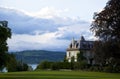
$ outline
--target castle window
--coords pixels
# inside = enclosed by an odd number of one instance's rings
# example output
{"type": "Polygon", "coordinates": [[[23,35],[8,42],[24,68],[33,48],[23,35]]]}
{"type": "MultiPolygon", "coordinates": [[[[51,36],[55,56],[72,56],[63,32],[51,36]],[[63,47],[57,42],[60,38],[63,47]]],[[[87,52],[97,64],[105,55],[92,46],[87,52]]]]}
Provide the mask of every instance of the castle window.
{"type": "Polygon", "coordinates": [[[77,42],[76,47],[77,49],[79,44],[77,42]]]}

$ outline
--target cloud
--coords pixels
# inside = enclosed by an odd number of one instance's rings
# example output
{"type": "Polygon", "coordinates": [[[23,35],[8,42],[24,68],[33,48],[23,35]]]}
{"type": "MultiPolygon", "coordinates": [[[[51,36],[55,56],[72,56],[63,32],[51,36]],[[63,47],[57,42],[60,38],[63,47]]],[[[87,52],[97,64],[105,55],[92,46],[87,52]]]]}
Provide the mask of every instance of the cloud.
{"type": "Polygon", "coordinates": [[[8,42],[10,50],[11,51],[16,51],[33,49],[40,50],[38,49],[49,50],[57,50],[62,51],[66,49],[70,42],[70,41],[72,38],[73,37],[77,39],[79,39],[81,35],[83,35],[88,39],[94,39],[94,38],[90,32],[89,30],[90,24],[89,22],[85,21],[80,19],[80,17],[68,17],[62,16],[60,15],[64,12],[67,12],[67,9],[63,10],[58,10],[54,8],[49,8],[47,7],[42,9],[38,12],[34,13],[30,13],[23,11],[18,10],[9,8],[6,8],[0,7],[0,20],[6,20],[9,22],[9,26],[12,30],[13,36],[12,34],[12,39],[9,39],[8,42]]]}
{"type": "Polygon", "coordinates": [[[38,12],[26,13],[29,15],[36,17],[44,18],[49,19],[57,17],[58,17],[62,16],[60,14],[64,12],[68,12],[68,9],[60,10],[58,10],[53,7],[45,7],[43,8],[39,11],[38,12]]]}
{"type": "Polygon", "coordinates": [[[56,10],[53,8],[47,8],[49,7],[41,9],[40,12],[36,12],[36,15],[35,12],[33,16],[32,12],[30,16],[30,12],[28,16],[28,12],[16,10],[17,9],[12,9],[0,7],[0,20],[7,20],[9,22],[9,26],[12,30],[13,33],[20,34],[28,34],[36,32],[34,31],[39,31],[37,30],[44,32],[42,31],[47,31],[52,32],[50,31],[55,31],[60,27],[67,26],[78,23],[88,23],[79,19],[81,18],[77,17],[78,18],[74,17],[60,17],[61,12],[65,12],[61,10],[56,10]],[[45,17],[50,17],[48,16],[52,16],[52,18],[47,18],[45,17]]]}
{"type": "Polygon", "coordinates": [[[61,51],[65,51],[66,48],[68,43],[70,42],[67,40],[58,40],[56,34],[57,33],[44,33],[46,34],[38,35],[34,35],[22,34],[18,35],[20,34],[14,34],[12,37],[12,41],[10,38],[8,41],[9,46],[10,50],[10,51],[14,51],[29,50],[36,50],[34,49],[39,50],[44,50],[42,49],[47,50],[53,50],[53,51],[57,50],[61,51]]]}
{"type": "Polygon", "coordinates": [[[9,23],[9,27],[12,29],[13,33],[20,34],[29,34],[37,30],[48,31],[53,31],[57,29],[58,25],[55,25],[54,21],[52,20],[40,18],[30,16],[26,14],[21,11],[16,10],[7,8],[0,8],[0,20],[7,20],[9,23]],[[54,27],[51,29],[51,28],[53,25],[54,27]]]}

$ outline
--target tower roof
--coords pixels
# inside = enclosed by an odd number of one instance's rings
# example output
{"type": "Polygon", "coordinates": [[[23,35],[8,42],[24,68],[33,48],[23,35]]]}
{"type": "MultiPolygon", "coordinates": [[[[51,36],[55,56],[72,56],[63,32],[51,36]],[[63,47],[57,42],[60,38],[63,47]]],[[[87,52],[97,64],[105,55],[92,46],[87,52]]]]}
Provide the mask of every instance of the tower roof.
{"type": "Polygon", "coordinates": [[[81,36],[80,41],[85,41],[85,40],[84,36],[81,36]]]}

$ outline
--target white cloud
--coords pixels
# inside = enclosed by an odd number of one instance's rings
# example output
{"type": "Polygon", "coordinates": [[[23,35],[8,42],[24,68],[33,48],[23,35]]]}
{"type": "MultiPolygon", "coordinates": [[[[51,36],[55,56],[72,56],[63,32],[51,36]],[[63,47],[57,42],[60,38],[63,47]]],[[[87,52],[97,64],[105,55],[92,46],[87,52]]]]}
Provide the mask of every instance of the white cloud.
{"type": "Polygon", "coordinates": [[[68,12],[68,9],[60,10],[58,10],[52,7],[45,7],[40,10],[41,11],[30,13],[26,13],[28,14],[35,17],[41,18],[52,19],[50,18],[60,17],[60,14],[64,12],[68,12]]]}
{"type": "Polygon", "coordinates": [[[10,49],[10,51],[14,51],[29,50],[34,50],[32,49],[41,50],[39,49],[44,50],[42,49],[47,50],[58,50],[65,51],[65,47],[66,49],[67,45],[69,42],[68,40],[61,40],[57,39],[56,33],[44,33],[46,34],[38,35],[34,35],[22,34],[18,35],[20,34],[13,34],[12,39],[9,39],[8,42],[10,49]]]}
{"type": "Polygon", "coordinates": [[[41,8],[40,12],[32,14],[32,13],[28,15],[28,13],[23,11],[19,11],[14,9],[4,8],[0,8],[0,20],[6,20],[9,22],[9,26],[12,30],[13,33],[12,38],[13,39],[9,39],[8,42],[10,50],[11,51],[27,50],[32,49],[30,50],[35,49],[40,50],[38,49],[51,50],[62,50],[62,51],[66,49],[69,44],[72,37],[74,37],[78,39],[82,35],[83,35],[88,39],[93,39],[93,37],[89,30],[90,24],[89,22],[84,21],[79,18],[81,17],[65,17],[61,16],[62,12],[66,12],[68,11],[67,9],[63,10],[58,10],[54,8],[49,8],[47,7],[42,9],[41,8]]]}

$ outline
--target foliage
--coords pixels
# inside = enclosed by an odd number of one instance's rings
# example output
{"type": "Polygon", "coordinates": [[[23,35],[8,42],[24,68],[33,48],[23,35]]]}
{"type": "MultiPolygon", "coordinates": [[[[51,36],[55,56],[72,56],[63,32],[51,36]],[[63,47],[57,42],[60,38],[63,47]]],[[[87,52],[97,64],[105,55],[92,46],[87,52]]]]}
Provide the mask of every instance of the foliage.
{"type": "Polygon", "coordinates": [[[54,62],[44,61],[40,63],[37,67],[37,69],[44,69],[44,70],[48,69],[53,70],[66,69],[71,69],[71,63],[65,62],[54,62]]]}
{"type": "Polygon", "coordinates": [[[58,63],[60,62],[55,62],[51,64],[51,70],[59,70],[61,66],[59,65],[62,65],[58,63]]]}
{"type": "Polygon", "coordinates": [[[95,13],[93,20],[94,18],[94,20],[92,24],[91,30],[95,33],[95,36],[98,36],[100,39],[105,41],[110,40],[120,41],[120,30],[119,32],[120,26],[120,1],[118,0],[109,0],[106,5],[104,9],[99,13],[95,13]]]}
{"type": "Polygon", "coordinates": [[[73,65],[73,70],[87,70],[88,69],[88,65],[86,61],[84,60],[80,62],[75,62],[73,65]]]}
{"type": "Polygon", "coordinates": [[[9,60],[8,59],[7,66],[6,65],[8,72],[12,72],[17,71],[17,67],[16,69],[17,65],[17,62],[13,54],[9,54],[8,56],[9,60]]]}
{"type": "Polygon", "coordinates": [[[6,65],[7,60],[8,62],[7,58],[8,60],[7,56],[8,48],[7,43],[7,39],[11,37],[11,29],[7,27],[8,22],[6,21],[0,21],[0,70],[2,70],[6,65]]]}
{"type": "Polygon", "coordinates": [[[77,62],[81,62],[82,61],[87,59],[83,56],[84,51],[83,53],[83,51],[79,51],[81,52],[77,54],[77,62]]]}
{"type": "MultiPolygon", "coordinates": [[[[103,43],[100,41],[95,41],[94,44],[94,48],[93,46],[94,56],[95,54],[94,58],[96,63],[97,64],[101,63],[102,65],[106,63],[106,57],[107,59],[106,55],[107,56],[105,52],[104,54],[105,50],[103,43]],[[104,50],[103,51],[103,49],[104,49],[104,50]]],[[[107,50],[107,52],[108,52],[108,51],[107,50]]]]}
{"type": "Polygon", "coordinates": [[[16,60],[14,54],[8,54],[8,57],[9,59],[7,63],[6,67],[9,73],[10,72],[23,71],[27,71],[28,69],[28,65],[22,62],[23,61],[20,62],[16,60]]]}
{"type": "Polygon", "coordinates": [[[104,67],[104,71],[107,72],[112,72],[113,70],[114,69],[110,66],[106,66],[108,67],[104,67]]]}
{"type": "Polygon", "coordinates": [[[27,71],[28,69],[28,65],[24,63],[20,62],[17,62],[17,65],[16,70],[19,71],[27,71]]]}
{"type": "Polygon", "coordinates": [[[66,56],[65,54],[63,61],[64,62],[68,62],[67,58],[66,60],[66,56]]]}
{"type": "Polygon", "coordinates": [[[7,39],[11,37],[11,29],[7,27],[8,22],[6,21],[0,21],[0,70],[1,70],[5,67],[7,67],[9,73],[10,72],[13,71],[11,72],[16,71],[24,71],[28,69],[28,68],[27,64],[17,62],[13,54],[9,54],[8,52],[7,39]]]}
{"type": "Polygon", "coordinates": [[[63,69],[76,70],[81,70],[82,69],[83,70],[88,69],[88,65],[86,61],[84,60],[80,62],[52,62],[44,61],[40,63],[37,67],[37,69],[49,70],[47,69],[52,70],[59,70],[63,69]]]}
{"type": "Polygon", "coordinates": [[[40,63],[37,67],[37,69],[50,69],[53,62],[44,61],[40,63]]]}
{"type": "Polygon", "coordinates": [[[87,65],[87,61],[85,60],[84,60],[80,62],[80,69],[86,69],[87,65]]]}
{"type": "Polygon", "coordinates": [[[106,5],[104,9],[99,13],[95,13],[93,20],[94,18],[94,20],[91,26],[92,26],[91,29],[93,33],[94,33],[96,37],[98,37],[100,41],[96,41],[94,47],[93,51],[95,52],[95,59],[98,64],[104,68],[104,65],[109,65],[104,69],[108,71],[109,70],[113,72],[114,68],[112,67],[115,66],[118,64],[120,65],[120,1],[118,0],[109,0],[106,5]],[[111,62],[108,61],[112,58],[114,59],[114,62],[109,63],[111,62]]]}
{"type": "Polygon", "coordinates": [[[101,71],[99,72],[103,71],[103,68],[99,65],[93,65],[91,66],[90,66],[89,70],[92,71],[101,71]]]}

